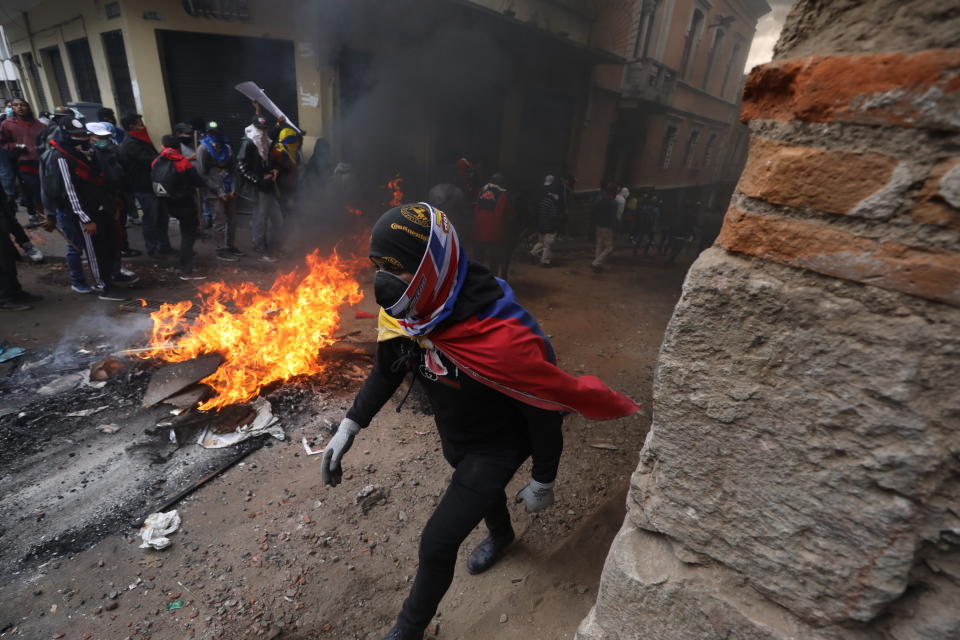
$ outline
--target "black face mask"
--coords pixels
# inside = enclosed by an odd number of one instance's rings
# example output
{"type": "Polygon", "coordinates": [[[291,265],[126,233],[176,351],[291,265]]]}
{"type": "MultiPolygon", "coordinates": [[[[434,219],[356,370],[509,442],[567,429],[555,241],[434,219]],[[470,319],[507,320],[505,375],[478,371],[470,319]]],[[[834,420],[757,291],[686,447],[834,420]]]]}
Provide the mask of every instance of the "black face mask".
{"type": "MultiPolygon", "coordinates": [[[[378,270],[375,275],[374,282],[375,301],[379,305],[390,313],[391,309],[401,298],[409,285],[406,281],[396,275],[386,271],[378,270]]],[[[393,309],[391,314],[395,317],[403,317],[406,311],[405,307],[400,309],[393,309]]]]}

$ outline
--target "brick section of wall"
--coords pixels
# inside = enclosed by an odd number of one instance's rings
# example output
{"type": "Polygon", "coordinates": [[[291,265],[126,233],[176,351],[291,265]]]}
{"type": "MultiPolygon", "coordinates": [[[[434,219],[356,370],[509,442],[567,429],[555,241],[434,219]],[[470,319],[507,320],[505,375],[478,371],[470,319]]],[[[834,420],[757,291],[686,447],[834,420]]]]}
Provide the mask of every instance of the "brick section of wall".
{"type": "Polygon", "coordinates": [[[877,241],[857,236],[844,230],[809,222],[745,212],[732,207],[727,213],[723,228],[716,243],[730,251],[846,279],[960,306],[960,254],[919,249],[898,243],[877,241]]]}
{"type": "Polygon", "coordinates": [[[798,58],[760,66],[752,71],[745,85],[741,118],[744,122],[754,120],[800,120],[810,122],[848,122],[860,124],[924,127],[960,132],[960,49],[926,51],[910,55],[902,53],[798,58]]]}
{"type": "Polygon", "coordinates": [[[750,155],[738,187],[741,193],[773,203],[797,207],[811,208],[825,212],[840,214],[850,213],[858,204],[884,187],[891,179],[897,160],[889,155],[874,153],[856,154],[794,145],[755,136],[751,142],[750,155]]]}
{"type": "Polygon", "coordinates": [[[935,165],[918,195],[917,203],[911,212],[913,219],[918,222],[960,230],[960,158],[950,158],[935,165]]]}

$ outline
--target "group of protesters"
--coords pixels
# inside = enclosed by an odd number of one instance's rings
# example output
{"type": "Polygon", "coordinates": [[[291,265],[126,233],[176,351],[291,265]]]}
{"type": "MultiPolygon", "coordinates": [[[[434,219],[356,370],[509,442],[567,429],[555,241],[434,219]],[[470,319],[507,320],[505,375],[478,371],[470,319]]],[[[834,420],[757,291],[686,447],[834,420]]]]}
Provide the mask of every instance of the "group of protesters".
{"type": "Polygon", "coordinates": [[[196,268],[194,245],[203,227],[212,231],[218,260],[234,262],[245,254],[236,247],[236,218],[238,199],[245,200],[252,211],[252,249],[255,259],[274,263],[282,254],[287,216],[292,209],[295,196],[302,134],[282,119],[272,121],[260,113],[259,106],[235,154],[216,121],[197,119],[192,124],[180,123],[156,145],[140,113],[124,114],[118,122],[112,109],[100,108],[95,122],[89,122],[71,108],[63,107],[37,117],[24,99],[10,101],[0,116],[0,183],[3,199],[0,214],[0,309],[23,310],[41,298],[23,290],[17,278],[18,245],[26,258],[38,263],[45,258],[16,218],[18,196],[27,211],[27,228],[42,226],[48,232],[58,231],[65,240],[70,289],[77,294],[95,293],[102,300],[126,300],[128,296],[120,287],[136,284],[139,276],[124,267],[121,259],[142,254],[130,246],[127,236],[128,224],[140,224],[147,256],[158,260],[177,259],[181,280],[203,280],[206,276],[196,268]],[[171,218],[179,224],[180,246],[174,249],[168,232],[171,218]]]}

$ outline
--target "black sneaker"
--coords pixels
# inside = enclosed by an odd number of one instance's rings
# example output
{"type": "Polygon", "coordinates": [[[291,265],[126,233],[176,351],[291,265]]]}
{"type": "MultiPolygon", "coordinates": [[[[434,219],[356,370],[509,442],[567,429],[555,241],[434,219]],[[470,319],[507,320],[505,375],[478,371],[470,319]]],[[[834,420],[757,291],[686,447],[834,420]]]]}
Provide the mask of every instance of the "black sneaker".
{"type": "Polygon", "coordinates": [[[492,536],[488,537],[477,546],[471,553],[467,562],[467,569],[470,574],[475,575],[484,572],[493,566],[500,558],[516,537],[512,533],[509,538],[499,541],[495,540],[492,536]]]}
{"type": "Polygon", "coordinates": [[[186,281],[199,280],[203,280],[208,277],[204,274],[193,272],[184,272],[179,276],[180,280],[186,281]]]}
{"type": "Polygon", "coordinates": [[[118,290],[108,287],[98,292],[98,296],[99,300],[124,302],[130,300],[130,296],[118,290]]]}
{"type": "Polygon", "coordinates": [[[239,261],[239,256],[233,253],[228,250],[224,249],[225,250],[218,250],[216,253],[216,257],[218,260],[232,262],[239,261]]]}
{"type": "Polygon", "coordinates": [[[112,277],[113,283],[121,285],[126,285],[128,286],[136,283],[140,280],[138,276],[132,272],[128,273],[124,273],[120,272],[122,273],[117,274],[112,277]]]}
{"type": "Polygon", "coordinates": [[[0,310],[15,311],[23,311],[33,309],[30,305],[20,302],[13,300],[7,300],[5,301],[0,301],[0,310]]]}
{"type": "Polygon", "coordinates": [[[235,247],[227,247],[227,251],[234,255],[241,256],[245,253],[235,247]]]}
{"type": "Polygon", "coordinates": [[[121,257],[136,257],[142,255],[141,251],[134,249],[129,248],[121,251],[121,257]]]}

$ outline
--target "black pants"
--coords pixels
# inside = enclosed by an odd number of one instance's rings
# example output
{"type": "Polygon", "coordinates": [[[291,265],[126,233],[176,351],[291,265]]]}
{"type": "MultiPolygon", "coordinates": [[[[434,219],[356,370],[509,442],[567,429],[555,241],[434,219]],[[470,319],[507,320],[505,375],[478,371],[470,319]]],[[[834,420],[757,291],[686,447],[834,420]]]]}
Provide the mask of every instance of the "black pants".
{"type": "MultiPolygon", "coordinates": [[[[15,241],[21,248],[30,243],[30,239],[16,217],[16,203],[12,201],[0,203],[3,210],[0,214],[6,216],[9,224],[7,233],[13,235],[15,241]]],[[[0,199],[5,199],[1,191],[0,193],[0,199]]]]}
{"type": "MultiPolygon", "coordinates": [[[[115,259],[119,249],[116,245],[115,221],[112,212],[102,210],[88,211],[92,221],[96,224],[96,234],[83,234],[88,261],[94,280],[98,287],[108,288],[111,284],[115,259]]],[[[77,247],[83,251],[85,247],[77,247]]]]}
{"type": "Polygon", "coordinates": [[[184,273],[192,273],[194,266],[194,245],[197,237],[199,225],[199,216],[195,202],[192,198],[180,199],[158,198],[161,208],[170,217],[176,218],[179,222],[181,238],[179,256],[180,269],[184,273]]]}
{"type": "MultiPolygon", "coordinates": [[[[9,302],[20,296],[23,292],[17,277],[16,261],[17,257],[17,251],[10,238],[9,221],[5,215],[0,221],[0,302],[9,302]]],[[[4,198],[2,191],[0,191],[0,198],[4,198]]]]}
{"type": "Polygon", "coordinates": [[[467,453],[458,459],[447,459],[455,468],[450,485],[423,530],[419,551],[419,568],[410,593],[403,606],[397,623],[408,629],[423,630],[428,626],[452,581],[459,547],[474,528],[483,520],[494,538],[507,538],[513,534],[506,502],[505,487],[528,455],[527,451],[515,450],[496,455],[467,453]]]}

